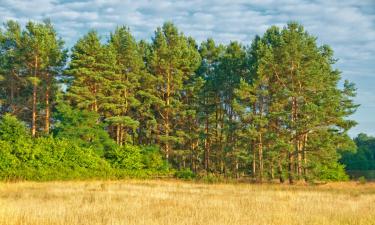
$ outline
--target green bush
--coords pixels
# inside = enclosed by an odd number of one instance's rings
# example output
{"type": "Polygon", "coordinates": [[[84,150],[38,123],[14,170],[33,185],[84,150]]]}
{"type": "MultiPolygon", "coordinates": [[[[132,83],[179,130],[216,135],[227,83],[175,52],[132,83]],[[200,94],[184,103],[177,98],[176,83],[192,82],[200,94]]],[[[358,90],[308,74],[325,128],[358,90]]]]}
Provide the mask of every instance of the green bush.
{"type": "Polygon", "coordinates": [[[30,135],[24,123],[18,120],[16,117],[9,114],[6,114],[1,118],[0,123],[0,140],[6,141],[13,144],[14,143],[21,141],[19,140],[29,139],[30,135]]]}
{"type": "Polygon", "coordinates": [[[349,180],[349,176],[345,173],[344,165],[341,164],[336,162],[331,162],[333,163],[323,165],[319,164],[316,165],[312,171],[314,176],[315,177],[319,180],[326,181],[345,181],[349,180]]]}
{"type": "Polygon", "coordinates": [[[179,170],[175,172],[174,176],[177,178],[186,180],[190,180],[195,178],[196,176],[196,174],[189,169],[186,168],[186,169],[179,170]]]}
{"type": "Polygon", "coordinates": [[[142,162],[144,166],[145,169],[152,171],[158,171],[165,172],[169,169],[167,161],[163,159],[162,155],[158,146],[143,146],[141,149],[142,158],[142,162]]]}
{"type": "Polygon", "coordinates": [[[19,166],[20,162],[13,154],[12,156],[12,148],[10,143],[3,141],[0,140],[0,177],[3,177],[11,173],[19,166]]]}
{"type": "Polygon", "coordinates": [[[80,147],[72,141],[68,140],[60,139],[49,137],[42,137],[33,139],[28,133],[25,125],[14,117],[6,114],[0,121],[0,179],[14,179],[37,180],[72,179],[81,178],[105,177],[111,174],[111,168],[109,163],[102,159],[89,148],[80,147]]]}
{"type": "Polygon", "coordinates": [[[211,184],[213,183],[217,183],[223,181],[223,180],[219,175],[211,174],[213,173],[208,173],[208,174],[203,176],[201,179],[203,182],[211,184]]]}
{"type": "Polygon", "coordinates": [[[110,152],[107,156],[111,162],[114,168],[128,170],[140,170],[144,168],[143,160],[141,152],[141,149],[137,146],[130,145],[127,145],[116,148],[110,152]]]}
{"type": "Polygon", "coordinates": [[[366,178],[363,176],[359,177],[358,180],[359,184],[366,184],[367,182],[366,178]]]}
{"type": "Polygon", "coordinates": [[[103,123],[97,123],[100,119],[100,115],[95,112],[84,110],[75,109],[68,105],[63,103],[59,103],[57,107],[57,111],[54,113],[54,117],[57,121],[53,130],[53,133],[55,137],[63,139],[67,139],[77,144],[78,146],[86,148],[92,148],[95,153],[101,156],[104,156],[106,152],[110,151],[116,148],[116,144],[113,139],[111,139],[106,130],[103,123]]]}

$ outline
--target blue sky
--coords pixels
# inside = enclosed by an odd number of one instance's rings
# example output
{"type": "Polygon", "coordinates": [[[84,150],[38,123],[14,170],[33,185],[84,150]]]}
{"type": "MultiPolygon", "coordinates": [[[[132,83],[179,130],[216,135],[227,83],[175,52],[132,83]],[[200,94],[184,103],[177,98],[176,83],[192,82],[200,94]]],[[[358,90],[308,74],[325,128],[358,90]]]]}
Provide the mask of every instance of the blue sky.
{"type": "Polygon", "coordinates": [[[0,0],[0,24],[9,19],[17,20],[23,24],[29,20],[39,21],[45,18],[50,18],[55,25],[61,37],[66,41],[67,47],[71,47],[75,41],[90,29],[97,29],[104,39],[118,25],[126,25],[130,27],[137,39],[150,39],[156,27],[161,25],[166,21],[172,21],[187,35],[194,37],[199,42],[211,37],[221,43],[227,43],[231,40],[236,40],[248,45],[256,34],[261,34],[271,25],[283,26],[290,20],[301,22],[309,32],[318,37],[318,44],[328,44],[335,50],[335,56],[339,61],[336,66],[343,72],[343,78],[355,82],[358,89],[357,103],[362,104],[353,118],[360,123],[350,132],[352,136],[360,132],[364,132],[375,136],[375,0],[240,0],[224,0],[216,1],[212,0],[164,1],[140,0],[103,0],[83,1],[61,0],[0,0]]]}

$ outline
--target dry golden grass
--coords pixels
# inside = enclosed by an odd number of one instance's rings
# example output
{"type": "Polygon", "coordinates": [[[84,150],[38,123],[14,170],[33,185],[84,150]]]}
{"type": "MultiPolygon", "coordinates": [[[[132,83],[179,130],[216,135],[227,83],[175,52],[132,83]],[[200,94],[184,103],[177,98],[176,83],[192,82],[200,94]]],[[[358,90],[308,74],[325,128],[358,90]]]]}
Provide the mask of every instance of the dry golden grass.
{"type": "Polygon", "coordinates": [[[183,224],[216,225],[225,224],[244,225],[257,224],[272,225],[276,224],[289,225],[315,224],[320,225],[352,224],[375,225],[375,184],[359,185],[355,183],[334,183],[325,185],[315,186],[264,185],[244,184],[201,184],[178,181],[150,181],[127,180],[123,181],[96,181],[35,183],[37,182],[0,183],[0,225],[67,225],[71,224],[94,225],[100,224],[111,225],[123,224],[168,225],[183,224]]]}

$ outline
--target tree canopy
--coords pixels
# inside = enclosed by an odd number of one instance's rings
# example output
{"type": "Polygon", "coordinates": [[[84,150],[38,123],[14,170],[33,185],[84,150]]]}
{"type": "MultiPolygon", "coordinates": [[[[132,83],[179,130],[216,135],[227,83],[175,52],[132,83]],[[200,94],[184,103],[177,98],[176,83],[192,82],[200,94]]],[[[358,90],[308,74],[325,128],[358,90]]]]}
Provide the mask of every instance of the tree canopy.
{"type": "MultiPolygon", "coordinates": [[[[354,84],[348,81],[341,81],[341,72],[333,66],[336,62],[333,51],[328,45],[318,45],[316,37],[307,32],[301,24],[292,21],[283,28],[272,26],[262,35],[255,37],[249,46],[234,40],[227,44],[219,44],[210,38],[199,44],[191,37],[185,35],[173,23],[168,22],[156,29],[151,41],[137,40],[127,26],[117,27],[109,36],[108,40],[103,40],[96,31],[91,30],[77,41],[68,55],[52,24],[48,21],[41,23],[29,22],[24,28],[14,21],[7,21],[0,33],[0,143],[3,147],[0,157],[7,157],[7,167],[23,160],[35,157],[48,160],[39,155],[52,151],[50,157],[57,157],[70,163],[75,154],[88,154],[90,162],[86,168],[97,170],[136,171],[148,169],[154,171],[173,169],[181,170],[183,174],[202,174],[237,178],[248,176],[260,182],[276,179],[293,183],[297,180],[329,179],[334,180],[346,179],[344,168],[339,162],[341,149],[355,149],[355,144],[347,132],[357,123],[349,118],[359,106],[352,101],[357,92],[354,84]],[[11,150],[23,137],[24,149],[36,148],[20,155],[21,147],[11,150]],[[58,152],[57,145],[62,145],[64,153],[58,152]]],[[[368,137],[361,135],[354,141],[361,146],[358,151],[366,155],[371,145],[368,137]]],[[[342,162],[353,162],[353,168],[360,166],[352,155],[344,155],[342,162]]],[[[32,162],[53,164],[38,160],[32,162]]],[[[78,166],[87,162],[77,161],[78,166]]]]}

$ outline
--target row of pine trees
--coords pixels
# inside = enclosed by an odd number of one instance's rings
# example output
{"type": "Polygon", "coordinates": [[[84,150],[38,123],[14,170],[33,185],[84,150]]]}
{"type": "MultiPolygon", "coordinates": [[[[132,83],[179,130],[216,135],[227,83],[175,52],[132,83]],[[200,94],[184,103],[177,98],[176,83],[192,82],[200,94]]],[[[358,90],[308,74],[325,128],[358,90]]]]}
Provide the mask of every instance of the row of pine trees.
{"type": "Polygon", "coordinates": [[[326,45],[318,46],[316,37],[309,34],[300,24],[292,22],[283,28],[272,26],[261,36],[256,36],[249,47],[235,41],[226,45],[215,43],[212,38],[199,44],[191,37],[187,37],[170,22],[156,29],[151,41],[137,41],[126,26],[116,28],[106,40],[101,39],[97,32],[91,31],[79,39],[70,51],[66,50],[63,42],[50,22],[28,22],[24,29],[16,21],[7,21],[0,33],[0,115],[10,113],[29,124],[32,136],[49,135],[59,121],[54,115],[57,105],[64,103],[75,109],[97,113],[100,119],[94,123],[105,124],[105,130],[118,145],[156,145],[160,147],[166,160],[176,169],[189,168],[195,173],[212,173],[232,177],[251,176],[259,181],[270,179],[288,180],[292,183],[297,180],[314,178],[327,171],[332,174],[342,172],[343,168],[337,162],[339,158],[337,150],[350,148],[353,144],[346,132],[356,124],[347,117],[354,113],[358,105],[354,104],[355,88],[349,81],[341,82],[340,71],[334,68],[336,60],[330,47],[326,45]]]}

